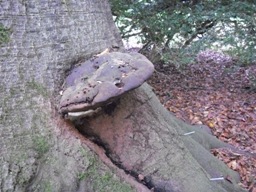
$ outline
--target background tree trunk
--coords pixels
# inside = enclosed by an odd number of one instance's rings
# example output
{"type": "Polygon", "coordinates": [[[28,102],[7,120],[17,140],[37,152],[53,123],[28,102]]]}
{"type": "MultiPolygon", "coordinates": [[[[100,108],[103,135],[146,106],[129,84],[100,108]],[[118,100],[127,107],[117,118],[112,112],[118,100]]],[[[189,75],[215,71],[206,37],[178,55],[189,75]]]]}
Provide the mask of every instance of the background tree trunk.
{"type": "Polygon", "coordinates": [[[1,33],[0,52],[1,66],[0,70],[1,86],[0,97],[1,101],[0,116],[0,159],[1,191],[131,191],[147,191],[153,187],[157,190],[176,191],[220,191],[239,190],[234,188],[235,184],[231,184],[226,181],[222,181],[217,184],[211,182],[208,178],[223,175],[235,178],[235,174],[227,169],[223,164],[212,157],[207,151],[212,143],[222,146],[218,141],[200,132],[194,136],[201,140],[200,144],[191,137],[183,137],[179,135],[193,128],[179,121],[173,117],[161,106],[148,86],[143,87],[123,97],[112,113],[107,110],[107,114],[103,112],[97,117],[76,122],[76,126],[83,134],[94,138],[95,142],[103,146],[98,146],[80,134],[71,123],[62,119],[56,110],[59,99],[59,91],[66,75],[70,68],[80,61],[86,59],[108,47],[121,45],[121,40],[115,27],[107,0],[11,0],[1,0],[0,5],[0,29],[1,33]],[[139,174],[146,176],[140,185],[133,177],[138,178],[139,174]],[[209,143],[204,137],[210,139],[215,142],[209,143]],[[130,177],[124,172],[131,173],[130,177]]]}

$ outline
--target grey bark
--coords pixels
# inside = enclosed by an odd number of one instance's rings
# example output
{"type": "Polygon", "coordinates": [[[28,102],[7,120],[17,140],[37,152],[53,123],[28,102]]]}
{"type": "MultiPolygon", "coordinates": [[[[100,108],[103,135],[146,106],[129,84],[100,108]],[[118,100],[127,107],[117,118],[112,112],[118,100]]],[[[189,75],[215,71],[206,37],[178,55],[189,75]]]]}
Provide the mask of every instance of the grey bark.
{"type": "MultiPolygon", "coordinates": [[[[98,132],[101,128],[96,126],[95,132],[91,132],[93,136],[98,138],[106,151],[81,135],[75,128],[73,124],[62,119],[56,110],[59,100],[59,91],[67,73],[75,64],[96,54],[113,45],[122,46],[118,32],[114,25],[107,0],[1,0],[0,5],[0,30],[5,32],[1,34],[0,51],[0,77],[1,81],[0,88],[0,138],[0,190],[4,192],[11,191],[129,191],[149,191],[149,189],[124,172],[132,171],[151,176],[150,183],[156,188],[171,186],[165,191],[177,191],[191,189],[190,191],[228,191],[228,187],[234,188],[225,181],[216,186],[207,179],[211,176],[216,176],[222,173],[226,173],[235,176],[221,163],[213,159],[214,166],[207,166],[213,170],[218,164],[224,171],[219,171],[208,170],[202,163],[212,164],[212,158],[206,149],[210,145],[200,145],[195,140],[188,137],[181,139],[182,130],[192,128],[170,116],[159,103],[146,85],[121,99],[119,107],[129,111],[120,110],[124,113],[133,112],[139,116],[130,116],[128,122],[134,122],[127,136],[121,126],[116,126],[115,137],[118,141],[119,134],[132,142],[130,146],[124,145],[120,151],[116,151],[114,144],[109,139],[104,140],[104,131],[98,132]],[[200,153],[206,161],[201,162],[200,153]],[[149,113],[139,113],[142,109],[149,113]],[[145,122],[137,122],[145,118],[145,122]],[[135,108],[140,102],[140,108],[135,108]],[[116,165],[112,163],[122,162],[116,165]],[[129,108],[125,107],[126,103],[129,108]]],[[[106,120],[106,126],[113,117],[103,113],[98,117],[89,120],[89,127],[101,120],[106,120]]],[[[207,144],[199,132],[197,140],[201,138],[201,143],[207,144]]],[[[83,130],[86,134],[90,136],[89,130],[83,130]]],[[[115,117],[122,117],[122,113],[118,113],[115,117]]],[[[119,111],[115,109],[114,114],[119,111]]]]}
{"type": "Polygon", "coordinates": [[[219,191],[244,191],[235,184],[240,180],[236,173],[228,169],[226,165],[212,156],[209,150],[213,148],[230,147],[226,144],[221,142],[214,137],[198,127],[194,127],[186,124],[171,115],[160,103],[153,92],[151,87],[145,84],[143,86],[127,94],[117,102],[104,108],[104,110],[95,117],[82,119],[75,121],[75,125],[81,133],[91,137],[105,147],[108,155],[115,163],[139,179],[139,175],[143,175],[146,178],[143,180],[144,184],[156,191],[170,191],[181,192],[185,191],[197,192],[210,191],[214,192],[219,191]],[[228,180],[218,181],[212,181],[209,179],[223,177],[229,177],[232,181],[232,185],[228,180]],[[186,136],[184,134],[195,130],[194,134],[186,136]]]}
{"type": "Polygon", "coordinates": [[[104,0],[4,0],[0,2],[0,19],[1,27],[5,29],[4,40],[9,39],[0,43],[0,60],[1,64],[0,73],[1,84],[0,99],[1,104],[0,109],[0,191],[119,191],[132,188],[113,173],[112,169],[99,161],[97,156],[76,136],[70,130],[66,134],[67,125],[60,123],[59,114],[55,114],[59,92],[66,72],[73,64],[82,59],[88,58],[94,54],[98,53],[113,45],[120,45],[121,40],[112,20],[108,1],[104,0]]]}

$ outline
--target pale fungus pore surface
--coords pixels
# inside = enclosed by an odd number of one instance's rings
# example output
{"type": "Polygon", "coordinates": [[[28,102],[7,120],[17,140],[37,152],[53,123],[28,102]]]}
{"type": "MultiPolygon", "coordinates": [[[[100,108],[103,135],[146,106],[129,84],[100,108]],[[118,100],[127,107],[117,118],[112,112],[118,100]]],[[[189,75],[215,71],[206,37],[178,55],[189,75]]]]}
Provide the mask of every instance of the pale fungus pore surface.
{"type": "Polygon", "coordinates": [[[138,53],[132,53],[112,52],[97,56],[96,56],[86,61],[76,68],[72,70],[66,79],[66,90],[64,90],[60,103],[59,109],[61,113],[77,112],[95,109],[108,103],[113,101],[121,95],[128,91],[136,88],[143,84],[152,74],[154,70],[153,64],[144,56],[138,53]]]}

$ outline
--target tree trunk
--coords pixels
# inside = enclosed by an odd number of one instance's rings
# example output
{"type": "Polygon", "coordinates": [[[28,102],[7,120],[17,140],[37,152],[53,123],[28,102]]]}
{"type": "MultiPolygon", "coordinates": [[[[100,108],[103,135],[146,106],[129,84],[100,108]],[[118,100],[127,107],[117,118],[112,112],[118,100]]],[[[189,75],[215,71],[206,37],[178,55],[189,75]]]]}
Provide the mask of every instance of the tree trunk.
{"type": "Polygon", "coordinates": [[[80,132],[93,140],[97,143],[105,148],[107,155],[116,165],[135,177],[143,183],[149,188],[155,191],[173,191],[177,192],[190,191],[194,192],[201,191],[210,191],[214,192],[219,191],[242,191],[234,185],[239,179],[235,173],[227,168],[225,164],[214,158],[208,150],[213,148],[228,147],[228,145],[221,142],[211,135],[198,127],[190,126],[180,121],[170,114],[160,103],[153,92],[151,87],[144,83],[140,88],[125,95],[120,100],[105,107],[100,113],[93,117],[76,120],[75,125],[80,132]],[[233,184],[226,180],[222,181],[212,181],[209,179],[223,177],[231,178],[233,184]],[[185,134],[194,131],[196,133],[189,135],[185,134]]]}
{"type": "Polygon", "coordinates": [[[236,186],[236,174],[229,170],[225,165],[214,158],[207,150],[211,148],[225,146],[214,138],[196,129],[196,133],[191,136],[181,136],[194,128],[179,121],[171,115],[161,106],[149,87],[145,85],[123,96],[119,101],[108,106],[102,111],[93,117],[77,120],[74,124],[61,118],[57,111],[61,86],[69,70],[82,60],[87,59],[111,46],[122,46],[120,37],[115,27],[107,0],[11,0],[1,0],[0,5],[0,32],[1,86],[0,99],[1,103],[0,112],[0,176],[0,191],[82,191],[148,191],[152,188],[158,191],[240,191],[236,186]],[[210,177],[229,176],[232,180],[232,184],[227,181],[209,181],[210,177]]]}

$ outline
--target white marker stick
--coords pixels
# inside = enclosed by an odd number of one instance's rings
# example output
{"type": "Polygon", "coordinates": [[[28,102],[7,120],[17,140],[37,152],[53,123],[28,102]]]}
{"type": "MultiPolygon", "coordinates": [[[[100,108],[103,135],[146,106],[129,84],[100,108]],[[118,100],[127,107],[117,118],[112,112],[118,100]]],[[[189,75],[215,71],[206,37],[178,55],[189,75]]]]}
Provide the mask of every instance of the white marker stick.
{"type": "Polygon", "coordinates": [[[195,133],[195,131],[191,131],[193,132],[190,132],[183,134],[185,136],[190,135],[195,133]]]}
{"type": "Polygon", "coordinates": [[[221,177],[217,178],[210,178],[210,181],[217,181],[224,180],[224,177],[221,177]]]}

